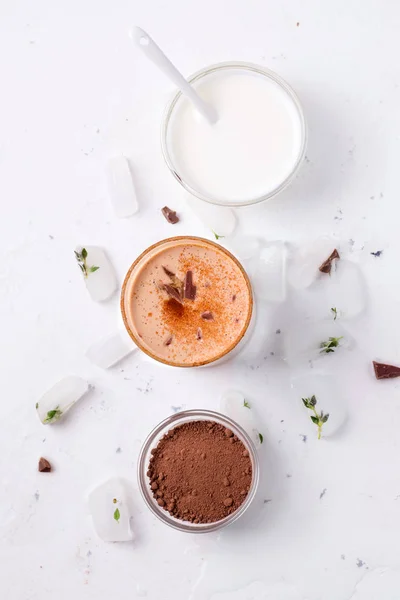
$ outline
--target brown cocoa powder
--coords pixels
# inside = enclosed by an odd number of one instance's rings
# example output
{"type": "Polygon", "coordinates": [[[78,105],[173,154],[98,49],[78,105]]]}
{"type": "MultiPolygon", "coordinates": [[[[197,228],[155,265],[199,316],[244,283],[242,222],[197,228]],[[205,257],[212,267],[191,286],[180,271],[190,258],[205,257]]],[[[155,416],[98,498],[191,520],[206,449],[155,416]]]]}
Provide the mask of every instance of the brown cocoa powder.
{"type": "Polygon", "coordinates": [[[250,489],[252,478],[252,466],[248,451],[241,440],[230,430],[213,421],[192,421],[171,429],[151,452],[151,457],[147,473],[151,490],[155,499],[159,505],[177,519],[198,523],[212,523],[220,520],[237,510],[244,501],[250,489]]]}

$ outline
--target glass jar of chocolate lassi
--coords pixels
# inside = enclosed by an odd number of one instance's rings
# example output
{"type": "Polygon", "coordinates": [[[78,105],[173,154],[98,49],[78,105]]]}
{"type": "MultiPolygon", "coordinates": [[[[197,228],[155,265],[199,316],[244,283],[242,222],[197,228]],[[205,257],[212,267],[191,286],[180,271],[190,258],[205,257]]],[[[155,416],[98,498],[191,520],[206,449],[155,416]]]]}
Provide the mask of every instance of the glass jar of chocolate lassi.
{"type": "Polygon", "coordinates": [[[202,238],[185,236],[166,239],[152,246],[139,256],[129,269],[122,288],[121,308],[124,324],[132,339],[142,351],[152,358],[167,365],[183,367],[194,367],[212,364],[227,357],[245,341],[253,313],[253,296],[248,276],[236,258],[218,244],[202,238]]]}

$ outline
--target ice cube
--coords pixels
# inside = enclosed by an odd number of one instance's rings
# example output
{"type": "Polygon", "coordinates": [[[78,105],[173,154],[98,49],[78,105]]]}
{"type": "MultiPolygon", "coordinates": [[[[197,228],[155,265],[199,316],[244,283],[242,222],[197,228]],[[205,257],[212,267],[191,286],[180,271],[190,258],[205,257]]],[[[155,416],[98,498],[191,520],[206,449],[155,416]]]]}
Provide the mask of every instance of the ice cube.
{"type": "Polygon", "coordinates": [[[125,218],[135,214],[138,210],[138,204],[130,166],[127,158],[123,156],[119,156],[110,160],[108,164],[108,179],[109,191],[112,205],[114,209],[116,216],[120,218],[125,218]]]}
{"type": "Polygon", "coordinates": [[[337,245],[337,241],[333,237],[323,236],[301,246],[300,248],[293,250],[288,270],[288,279],[290,284],[297,289],[303,289],[308,287],[321,275],[319,268],[324,261],[329,257],[337,245]]]}
{"type": "Polygon", "coordinates": [[[256,445],[260,445],[261,442],[256,420],[251,404],[242,392],[235,390],[228,390],[220,397],[220,408],[221,412],[229,417],[243,428],[256,445]]]}
{"type": "Polygon", "coordinates": [[[263,300],[277,303],[285,301],[286,297],[286,278],[287,248],[285,243],[278,241],[263,246],[257,256],[254,256],[249,263],[249,269],[251,278],[256,296],[263,300]]]}
{"type": "Polygon", "coordinates": [[[36,404],[37,413],[40,419],[43,424],[53,424],[63,417],[68,410],[89,390],[89,384],[82,378],[75,376],[67,376],[58,382],[40,398],[36,404]]]}
{"type": "Polygon", "coordinates": [[[132,352],[138,348],[136,346],[128,335],[127,332],[121,329],[96,342],[90,346],[86,353],[86,357],[94,364],[103,369],[107,369],[114,365],[130,354],[132,352]]]}
{"type": "Polygon", "coordinates": [[[93,301],[100,302],[106,300],[116,291],[117,283],[115,273],[113,268],[103,249],[96,246],[85,246],[84,248],[78,247],[75,251],[75,256],[82,273],[87,289],[93,301]]]}
{"type": "Polygon", "coordinates": [[[232,234],[236,226],[236,216],[231,208],[222,206],[214,205],[201,200],[193,196],[187,197],[187,204],[208,229],[209,228],[216,236],[226,237],[232,234]]]}
{"type": "Polygon", "coordinates": [[[234,236],[228,240],[226,245],[229,250],[242,261],[245,261],[255,256],[259,250],[260,246],[260,242],[257,237],[244,235],[234,236]]]}
{"type": "Polygon", "coordinates": [[[133,512],[126,482],[120,478],[111,478],[94,488],[88,495],[89,508],[92,518],[94,528],[98,536],[105,542],[114,542],[131,541],[134,537],[130,524],[133,512]]]}
{"type": "Polygon", "coordinates": [[[323,358],[329,361],[336,355],[340,355],[346,349],[350,349],[354,344],[354,340],[338,321],[332,320],[324,320],[317,322],[305,322],[301,325],[286,328],[283,340],[284,346],[284,358],[290,366],[301,366],[308,362],[323,358]],[[328,344],[324,349],[321,344],[328,344]]]}
{"type": "Polygon", "coordinates": [[[367,301],[367,287],[359,266],[350,261],[344,260],[337,261],[336,269],[331,271],[331,276],[324,281],[325,297],[324,305],[326,309],[327,314],[331,313],[332,307],[337,309],[339,318],[349,319],[357,316],[365,310],[367,301]]]}
{"type": "Polygon", "coordinates": [[[305,407],[301,398],[310,398],[315,394],[317,401],[315,408],[318,414],[322,411],[325,415],[329,413],[329,417],[322,427],[322,435],[325,437],[335,434],[344,424],[348,418],[348,411],[341,393],[337,385],[337,378],[325,373],[309,369],[306,373],[291,377],[291,385],[294,395],[294,400],[301,409],[303,422],[308,424],[310,432],[313,428],[317,436],[317,427],[310,418],[314,413],[305,407]]]}

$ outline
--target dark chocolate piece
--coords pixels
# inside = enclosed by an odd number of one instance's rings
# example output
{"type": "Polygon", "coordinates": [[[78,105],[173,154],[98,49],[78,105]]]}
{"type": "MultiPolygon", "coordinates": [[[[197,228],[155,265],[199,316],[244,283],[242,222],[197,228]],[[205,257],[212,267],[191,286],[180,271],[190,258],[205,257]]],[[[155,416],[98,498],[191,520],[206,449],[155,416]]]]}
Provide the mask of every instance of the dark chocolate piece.
{"type": "Polygon", "coordinates": [[[41,472],[51,472],[52,468],[50,462],[46,459],[42,457],[39,460],[38,467],[38,471],[41,472]]]}
{"type": "Polygon", "coordinates": [[[164,345],[167,346],[171,345],[171,344],[173,340],[173,336],[171,335],[170,334],[164,342],[164,345]]]}
{"type": "Polygon", "coordinates": [[[173,279],[175,276],[175,274],[164,266],[162,266],[162,268],[167,276],[171,279],[173,279]]]}
{"type": "Polygon", "coordinates": [[[174,224],[178,223],[180,219],[179,218],[176,213],[177,212],[172,210],[168,207],[166,206],[162,208],[162,213],[168,223],[173,224],[174,224]]]}
{"type": "Polygon", "coordinates": [[[334,250],[327,260],[323,262],[319,268],[319,271],[323,273],[329,274],[331,272],[332,264],[333,260],[338,259],[340,259],[340,256],[336,248],[334,250]]]}
{"type": "Polygon", "coordinates": [[[185,298],[190,300],[194,300],[196,296],[196,287],[193,283],[193,275],[192,271],[188,270],[185,276],[184,289],[184,296],[185,298]]]}
{"type": "Polygon", "coordinates": [[[209,321],[214,319],[213,315],[210,311],[206,311],[201,314],[201,318],[205,320],[209,321]]]}
{"type": "Polygon", "coordinates": [[[183,304],[183,299],[182,299],[180,291],[173,286],[174,285],[167,284],[163,284],[163,289],[170,297],[171,298],[178,302],[178,303],[183,304]]]}
{"type": "Polygon", "coordinates": [[[162,266],[163,269],[166,275],[170,278],[172,287],[176,288],[179,292],[182,297],[182,295],[184,285],[182,281],[171,271],[164,266],[162,266]]]}
{"type": "Polygon", "coordinates": [[[383,379],[400,377],[400,368],[396,366],[380,363],[373,361],[373,365],[375,373],[376,379],[383,379]]]}

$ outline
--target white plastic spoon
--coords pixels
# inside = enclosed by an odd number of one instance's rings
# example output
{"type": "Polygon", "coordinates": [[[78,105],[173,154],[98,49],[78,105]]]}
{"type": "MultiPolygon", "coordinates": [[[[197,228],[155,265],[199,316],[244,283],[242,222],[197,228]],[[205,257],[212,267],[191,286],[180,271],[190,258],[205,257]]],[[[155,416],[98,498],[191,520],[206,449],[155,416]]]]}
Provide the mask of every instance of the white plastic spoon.
{"type": "Polygon", "coordinates": [[[133,26],[130,32],[131,38],[147,57],[169,78],[194,105],[200,114],[202,114],[209,123],[213,124],[218,120],[218,116],[214,108],[202,100],[202,98],[197,94],[193,88],[171,62],[158,46],[146,32],[137,26],[133,26]]]}

